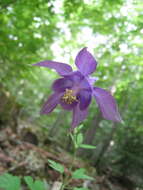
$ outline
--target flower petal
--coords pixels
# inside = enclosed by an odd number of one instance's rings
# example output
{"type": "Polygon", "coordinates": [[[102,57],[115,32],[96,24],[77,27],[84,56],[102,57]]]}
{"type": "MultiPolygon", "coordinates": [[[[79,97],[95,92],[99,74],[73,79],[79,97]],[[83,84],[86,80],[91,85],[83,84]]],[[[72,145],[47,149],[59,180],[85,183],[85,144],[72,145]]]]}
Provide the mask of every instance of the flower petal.
{"type": "Polygon", "coordinates": [[[52,112],[59,102],[60,98],[62,95],[63,94],[55,93],[51,95],[45,103],[42,108],[40,113],[43,114],[47,114],[51,112],[52,112]]]}
{"type": "Polygon", "coordinates": [[[118,111],[118,106],[117,108],[116,102],[112,95],[107,91],[103,89],[96,87],[95,87],[93,91],[93,95],[94,95],[98,105],[101,111],[104,118],[108,120],[111,120],[115,122],[121,122],[122,120],[118,111]]]}
{"type": "Polygon", "coordinates": [[[94,58],[87,50],[87,48],[83,48],[78,54],[75,60],[75,63],[79,70],[83,75],[88,75],[94,72],[96,68],[97,64],[96,60],[94,58]]]}
{"type": "Polygon", "coordinates": [[[91,91],[85,90],[80,90],[80,92],[78,94],[78,98],[80,102],[79,105],[80,110],[82,110],[86,109],[89,105],[91,101],[91,91]]]}
{"type": "Polygon", "coordinates": [[[84,76],[83,81],[82,79],[79,85],[80,89],[83,89],[91,91],[92,87],[92,86],[84,76]]]}
{"type": "Polygon", "coordinates": [[[85,78],[79,71],[75,71],[71,73],[66,77],[73,81],[74,84],[77,85],[85,78]]]}
{"type": "Polygon", "coordinates": [[[88,81],[87,78],[88,77],[86,77],[79,72],[80,71],[74,71],[76,72],[72,72],[70,75],[66,76],[68,78],[73,81],[73,89],[77,91],[81,89],[91,90],[91,86],[88,81]]]}
{"type": "Polygon", "coordinates": [[[87,79],[87,80],[92,87],[94,84],[98,79],[97,77],[93,77],[89,76],[85,78],[87,79]]]}
{"type": "Polygon", "coordinates": [[[76,101],[71,104],[68,104],[64,103],[61,99],[60,101],[60,105],[61,105],[63,109],[71,111],[69,110],[71,110],[76,106],[78,102],[76,102],[76,101]]]}
{"type": "Polygon", "coordinates": [[[77,126],[87,117],[88,111],[87,109],[83,110],[80,110],[79,105],[78,103],[77,106],[74,107],[73,112],[72,126],[72,130],[73,129],[77,126]]]}
{"type": "Polygon", "coordinates": [[[46,67],[53,69],[55,69],[59,75],[63,75],[61,76],[65,75],[70,74],[68,73],[72,72],[72,70],[71,66],[64,63],[57,62],[53,61],[51,61],[45,60],[47,61],[43,61],[33,65],[37,66],[46,67]]]}
{"type": "Polygon", "coordinates": [[[67,78],[62,78],[55,80],[55,81],[52,86],[52,89],[57,92],[63,92],[65,89],[70,88],[73,86],[73,81],[66,77],[67,78]]]}

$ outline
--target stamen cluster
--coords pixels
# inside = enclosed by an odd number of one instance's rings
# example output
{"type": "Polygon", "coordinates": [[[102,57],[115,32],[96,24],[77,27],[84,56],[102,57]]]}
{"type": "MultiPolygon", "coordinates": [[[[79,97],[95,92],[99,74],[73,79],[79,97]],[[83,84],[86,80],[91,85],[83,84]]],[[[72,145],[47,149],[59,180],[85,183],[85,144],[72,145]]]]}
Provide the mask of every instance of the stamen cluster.
{"type": "Polygon", "coordinates": [[[75,95],[74,96],[74,91],[70,89],[66,89],[66,90],[63,96],[62,97],[62,101],[66,103],[67,104],[71,104],[76,101],[78,101],[75,95]]]}

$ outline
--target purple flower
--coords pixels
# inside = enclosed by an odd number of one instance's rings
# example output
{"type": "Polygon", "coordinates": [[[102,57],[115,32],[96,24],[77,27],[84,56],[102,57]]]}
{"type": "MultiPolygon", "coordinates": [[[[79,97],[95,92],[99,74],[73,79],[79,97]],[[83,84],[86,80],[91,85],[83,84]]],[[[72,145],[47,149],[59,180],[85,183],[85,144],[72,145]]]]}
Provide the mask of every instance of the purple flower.
{"type": "Polygon", "coordinates": [[[116,122],[120,122],[122,121],[115,101],[111,94],[107,91],[103,89],[98,87],[94,87],[93,85],[97,78],[89,76],[96,70],[97,63],[93,56],[87,51],[87,48],[83,48],[76,57],[75,61],[78,71],[73,71],[70,65],[63,63],[52,61],[43,61],[33,65],[37,66],[46,67],[51,69],[55,69],[61,77],[54,82],[52,86],[53,93],[48,99],[42,107],[41,114],[48,114],[54,110],[59,103],[65,110],[70,110],[73,112],[72,127],[73,128],[80,124],[86,117],[88,113],[88,108],[91,102],[92,96],[95,98],[104,118],[116,122]]]}

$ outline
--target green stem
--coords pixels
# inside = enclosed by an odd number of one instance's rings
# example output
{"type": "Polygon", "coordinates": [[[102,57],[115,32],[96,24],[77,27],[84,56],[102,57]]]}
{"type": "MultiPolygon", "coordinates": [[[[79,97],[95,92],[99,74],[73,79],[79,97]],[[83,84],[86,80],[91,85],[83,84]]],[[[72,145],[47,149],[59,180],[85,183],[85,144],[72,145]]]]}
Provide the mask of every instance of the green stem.
{"type": "MultiPolygon", "coordinates": [[[[69,168],[69,172],[71,175],[72,171],[76,157],[77,148],[75,146],[74,141],[73,143],[74,145],[74,149],[73,158],[71,163],[71,167],[69,168]]],[[[60,190],[64,190],[64,189],[69,183],[71,179],[71,176],[70,175],[64,178],[66,179],[63,179],[63,182],[61,186],[60,190]]],[[[70,138],[71,136],[69,133],[70,138]]],[[[72,142],[73,140],[71,137],[72,140],[72,142]]]]}

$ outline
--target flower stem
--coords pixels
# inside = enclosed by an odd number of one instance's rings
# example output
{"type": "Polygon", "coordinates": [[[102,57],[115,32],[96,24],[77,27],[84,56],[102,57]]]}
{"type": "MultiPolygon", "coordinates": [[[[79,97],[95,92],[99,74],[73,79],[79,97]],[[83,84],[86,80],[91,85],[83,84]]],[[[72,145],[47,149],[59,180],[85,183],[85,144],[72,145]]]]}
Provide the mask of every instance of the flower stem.
{"type": "MultiPolygon", "coordinates": [[[[69,176],[66,176],[64,180],[63,178],[63,182],[61,186],[60,190],[64,190],[64,189],[69,183],[71,179],[70,173],[71,175],[72,171],[76,157],[77,148],[74,146],[73,154],[73,155],[70,168],[69,169],[69,176]]],[[[69,136],[71,137],[71,134],[70,132],[69,136]]],[[[74,140],[71,138],[72,140],[72,141],[74,140]]],[[[74,144],[74,142],[73,142],[73,146],[74,144]]]]}

